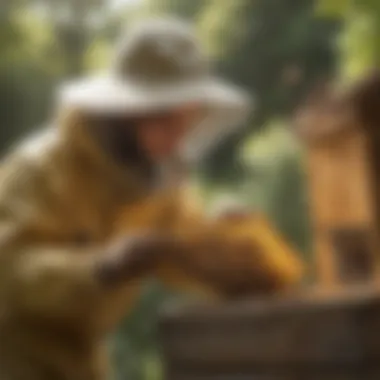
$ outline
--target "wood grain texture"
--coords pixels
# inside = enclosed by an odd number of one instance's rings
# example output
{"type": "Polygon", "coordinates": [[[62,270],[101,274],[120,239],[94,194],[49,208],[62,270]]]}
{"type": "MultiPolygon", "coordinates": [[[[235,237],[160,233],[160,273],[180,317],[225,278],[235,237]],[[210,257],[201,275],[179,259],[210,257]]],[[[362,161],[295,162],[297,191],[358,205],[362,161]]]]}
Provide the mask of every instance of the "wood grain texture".
{"type": "Polygon", "coordinates": [[[380,341],[376,332],[380,330],[380,292],[365,287],[348,293],[325,295],[311,292],[285,299],[266,299],[223,306],[209,306],[203,305],[164,314],[161,321],[161,337],[164,359],[166,366],[166,380],[226,379],[230,380],[247,379],[293,380],[300,379],[332,379],[337,380],[376,379],[380,374],[380,341]]]}

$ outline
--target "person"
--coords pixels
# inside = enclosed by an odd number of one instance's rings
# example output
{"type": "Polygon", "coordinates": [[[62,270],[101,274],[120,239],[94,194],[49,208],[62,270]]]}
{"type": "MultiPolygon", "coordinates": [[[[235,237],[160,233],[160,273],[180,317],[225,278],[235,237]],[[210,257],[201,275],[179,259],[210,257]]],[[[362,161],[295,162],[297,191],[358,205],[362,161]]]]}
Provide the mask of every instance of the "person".
{"type": "Polygon", "coordinates": [[[262,223],[257,223],[256,233],[242,234],[240,225],[246,218],[220,219],[218,223],[206,219],[189,201],[186,184],[188,166],[204,154],[217,141],[230,132],[249,115],[249,99],[245,93],[214,76],[191,27],[178,20],[144,20],[131,28],[121,40],[108,71],[99,76],[80,79],[63,86],[58,93],[58,111],[54,123],[42,132],[13,149],[3,160],[0,177],[0,378],[5,380],[48,379],[93,380],[106,379],[105,338],[127,312],[145,279],[154,276],[171,286],[223,297],[272,293],[290,288],[299,281],[303,267],[293,252],[262,223]]]}

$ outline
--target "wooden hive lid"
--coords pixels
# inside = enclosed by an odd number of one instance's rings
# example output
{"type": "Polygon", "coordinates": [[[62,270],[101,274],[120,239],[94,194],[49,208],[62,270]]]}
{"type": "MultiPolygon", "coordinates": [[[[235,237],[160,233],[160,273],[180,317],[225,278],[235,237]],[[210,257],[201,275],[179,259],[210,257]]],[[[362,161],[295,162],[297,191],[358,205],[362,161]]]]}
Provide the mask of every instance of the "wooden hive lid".
{"type": "Polygon", "coordinates": [[[354,111],[357,119],[364,128],[375,128],[380,129],[380,71],[376,69],[372,71],[361,80],[356,83],[346,95],[347,101],[354,111]]]}
{"type": "Polygon", "coordinates": [[[353,120],[352,109],[347,107],[347,103],[342,95],[336,92],[330,87],[324,87],[316,90],[296,112],[293,125],[296,134],[301,140],[307,144],[318,144],[342,137],[357,127],[353,120]]]}
{"type": "Polygon", "coordinates": [[[369,128],[373,128],[380,124],[380,72],[376,71],[372,71],[366,76],[345,90],[341,90],[332,85],[324,84],[315,89],[310,95],[304,104],[301,105],[296,112],[293,125],[296,135],[298,135],[302,141],[309,145],[313,145],[323,143],[339,140],[349,133],[360,130],[366,133],[370,132],[369,128]]]}

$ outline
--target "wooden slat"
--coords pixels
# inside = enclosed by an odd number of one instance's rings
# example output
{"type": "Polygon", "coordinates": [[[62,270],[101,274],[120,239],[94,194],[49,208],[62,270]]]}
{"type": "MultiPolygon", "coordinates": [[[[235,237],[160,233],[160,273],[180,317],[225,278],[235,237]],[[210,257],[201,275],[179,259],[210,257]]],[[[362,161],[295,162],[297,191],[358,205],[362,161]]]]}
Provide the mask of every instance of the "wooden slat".
{"type": "MultiPolygon", "coordinates": [[[[328,379],[329,374],[335,373],[334,379],[339,379],[339,371],[352,375],[356,371],[361,373],[375,364],[380,366],[380,341],[377,331],[380,331],[380,296],[375,290],[361,289],[356,292],[326,297],[314,293],[292,299],[250,302],[242,304],[227,305],[223,307],[202,307],[164,316],[161,322],[161,339],[164,357],[171,379],[186,379],[180,373],[194,374],[191,380],[204,375],[206,379],[211,379],[217,375],[234,376],[250,374],[291,374],[324,371],[328,379]]],[[[288,377],[294,379],[299,377],[288,377]]]]}
{"type": "Polygon", "coordinates": [[[308,159],[309,190],[312,211],[315,224],[322,227],[340,224],[358,224],[372,225],[374,218],[374,210],[371,193],[369,163],[367,155],[365,135],[355,131],[343,140],[339,140],[339,144],[326,144],[321,147],[309,148],[308,159]]]}

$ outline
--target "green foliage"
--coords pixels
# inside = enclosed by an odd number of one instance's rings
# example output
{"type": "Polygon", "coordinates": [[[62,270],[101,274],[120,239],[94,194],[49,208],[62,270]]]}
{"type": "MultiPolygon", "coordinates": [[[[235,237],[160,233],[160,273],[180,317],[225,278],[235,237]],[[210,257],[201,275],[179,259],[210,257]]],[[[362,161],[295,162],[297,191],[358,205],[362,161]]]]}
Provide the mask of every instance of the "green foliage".
{"type": "Polygon", "coordinates": [[[0,54],[0,118],[2,127],[0,131],[0,146],[2,150],[26,130],[32,128],[35,123],[40,123],[51,105],[50,92],[55,83],[53,70],[49,63],[47,51],[50,41],[50,30],[31,16],[33,12],[18,12],[17,8],[9,10],[8,18],[0,24],[1,31],[0,54]]]}
{"type": "Polygon", "coordinates": [[[194,20],[204,7],[210,0],[193,0],[189,1],[179,0],[146,0],[143,7],[146,13],[154,15],[166,15],[168,14],[180,17],[191,21],[194,20]]]}
{"type": "Polygon", "coordinates": [[[244,36],[244,32],[246,29],[246,24],[243,19],[244,12],[248,10],[249,1],[245,0],[227,1],[222,4],[216,0],[209,0],[204,8],[203,12],[199,15],[198,20],[200,35],[204,43],[205,47],[215,59],[224,60],[229,58],[230,53],[233,53],[235,44],[240,42],[244,36]]]}
{"type": "Polygon", "coordinates": [[[162,380],[162,370],[159,353],[157,324],[160,308],[164,302],[172,302],[184,296],[169,292],[157,283],[151,281],[146,287],[140,300],[130,315],[125,320],[120,327],[114,339],[111,343],[114,349],[114,363],[115,373],[114,380],[122,380],[126,379],[141,380],[162,380]]]}
{"type": "Polygon", "coordinates": [[[378,45],[380,41],[378,36],[377,25],[374,24],[373,16],[364,12],[349,12],[345,17],[345,21],[346,21],[344,33],[340,36],[339,45],[341,52],[341,57],[340,61],[341,65],[341,74],[342,80],[349,81],[354,80],[360,76],[364,71],[373,67],[377,62],[377,58],[379,46],[378,45]]]}
{"type": "Polygon", "coordinates": [[[343,16],[346,12],[352,3],[352,0],[317,0],[315,8],[316,14],[324,17],[339,18],[343,16]]]}
{"type": "Polygon", "coordinates": [[[0,149],[4,149],[21,135],[36,127],[50,117],[54,99],[54,89],[59,82],[66,77],[80,74],[84,70],[100,68],[100,60],[106,60],[108,42],[101,33],[106,18],[100,23],[94,21],[101,13],[105,2],[101,0],[90,0],[83,2],[59,0],[51,1],[32,1],[22,0],[9,3],[7,7],[1,9],[0,36],[0,118],[2,127],[0,131],[0,149]],[[96,42],[92,41],[96,35],[96,42]]]}
{"type": "MultiPolygon", "coordinates": [[[[241,152],[242,159],[248,165],[253,167],[258,176],[247,180],[243,189],[246,200],[252,204],[254,208],[259,209],[266,213],[279,230],[302,252],[306,253],[310,252],[310,231],[308,209],[308,200],[306,194],[304,174],[302,164],[302,153],[297,142],[286,124],[280,121],[273,121],[258,135],[254,135],[251,139],[247,139],[246,143],[241,152]]],[[[310,258],[307,254],[306,258],[310,258]]]]}
{"type": "Polygon", "coordinates": [[[215,43],[213,51],[216,56],[219,71],[251,92],[256,102],[255,111],[250,126],[218,148],[204,167],[207,176],[219,181],[223,178],[231,181],[236,179],[237,169],[242,176],[246,173],[242,165],[236,158],[236,153],[245,137],[254,130],[262,127],[274,116],[287,116],[316,82],[322,78],[329,77],[334,70],[334,46],[332,37],[336,34],[337,22],[315,18],[313,11],[313,1],[302,1],[286,0],[282,1],[268,0],[249,1],[245,0],[237,0],[233,2],[209,1],[204,14],[200,18],[202,35],[211,47],[215,43]],[[222,173],[220,162],[224,163],[222,173]]]}
{"type": "Polygon", "coordinates": [[[317,14],[322,17],[329,17],[343,22],[343,28],[338,43],[340,58],[340,73],[341,80],[345,82],[354,80],[367,70],[380,65],[380,2],[376,0],[337,0],[333,1],[325,0],[319,0],[317,3],[317,14]]]}

